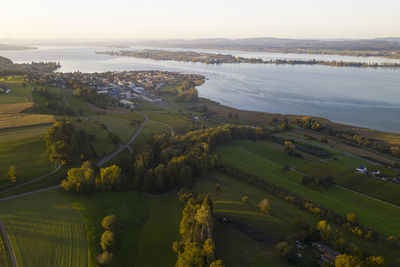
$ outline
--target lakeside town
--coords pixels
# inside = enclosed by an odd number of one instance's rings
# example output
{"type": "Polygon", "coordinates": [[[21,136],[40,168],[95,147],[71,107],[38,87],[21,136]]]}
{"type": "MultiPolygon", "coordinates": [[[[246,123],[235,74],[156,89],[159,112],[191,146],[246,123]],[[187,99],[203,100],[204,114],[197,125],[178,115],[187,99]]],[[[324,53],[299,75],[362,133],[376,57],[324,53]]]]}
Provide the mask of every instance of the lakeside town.
{"type": "Polygon", "coordinates": [[[82,87],[88,87],[94,89],[97,94],[108,96],[120,105],[129,108],[135,108],[135,100],[140,99],[153,103],[163,101],[154,94],[165,85],[175,83],[186,79],[203,81],[205,76],[194,74],[183,74],[178,72],[158,71],[125,71],[121,72],[115,71],[114,72],[96,73],[83,73],[79,72],[69,73],[49,73],[42,75],[31,76],[27,80],[34,80],[40,83],[64,89],[76,86],[78,84],[82,87]]]}

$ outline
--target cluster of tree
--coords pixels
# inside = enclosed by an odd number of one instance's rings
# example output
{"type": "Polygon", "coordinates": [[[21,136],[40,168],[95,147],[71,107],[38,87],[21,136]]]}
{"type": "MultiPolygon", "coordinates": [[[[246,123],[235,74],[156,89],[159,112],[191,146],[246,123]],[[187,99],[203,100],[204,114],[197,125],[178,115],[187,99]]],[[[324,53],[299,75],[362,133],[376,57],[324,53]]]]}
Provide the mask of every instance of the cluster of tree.
{"type": "MultiPolygon", "coordinates": [[[[332,153],[325,149],[312,145],[298,142],[291,140],[290,142],[295,145],[295,148],[299,151],[314,155],[321,158],[328,158],[333,156],[332,153]]],[[[279,144],[284,145],[287,140],[278,136],[270,136],[270,140],[279,144]]]]}
{"type": "Polygon", "coordinates": [[[15,184],[17,181],[19,176],[15,165],[10,165],[9,170],[4,176],[4,179],[11,183],[11,184],[15,184]]]}
{"type": "Polygon", "coordinates": [[[211,128],[189,132],[185,135],[178,135],[169,137],[164,134],[154,136],[150,139],[145,147],[135,156],[134,171],[135,183],[137,187],[148,192],[156,193],[160,193],[168,191],[184,183],[190,183],[194,177],[202,175],[210,169],[215,167],[218,162],[218,156],[212,153],[213,148],[237,139],[260,139],[266,136],[264,129],[241,126],[229,125],[223,125],[215,128],[211,128]]]}
{"type": "Polygon", "coordinates": [[[325,188],[328,188],[336,184],[335,180],[334,179],[331,175],[327,174],[327,175],[320,177],[315,178],[315,177],[309,175],[305,175],[302,177],[301,184],[305,185],[303,186],[315,187],[319,185],[325,188]]]}
{"type": "Polygon", "coordinates": [[[317,131],[321,130],[321,126],[319,122],[315,119],[311,117],[307,116],[304,117],[296,119],[295,123],[306,129],[309,129],[317,131]]]}
{"type": "Polygon", "coordinates": [[[114,165],[100,169],[98,173],[92,167],[89,161],[83,163],[81,167],[77,168],[72,168],[68,170],[67,174],[67,178],[61,182],[61,186],[65,191],[76,194],[85,194],[90,193],[94,191],[100,191],[121,190],[124,186],[123,176],[121,174],[121,170],[118,166],[114,165]]]}
{"type": "MultiPolygon", "coordinates": [[[[377,264],[377,262],[381,264],[385,262],[384,258],[379,256],[372,256],[368,257],[361,252],[360,248],[344,239],[340,231],[334,228],[325,220],[320,221],[313,227],[310,226],[303,221],[299,218],[295,218],[293,221],[294,226],[296,230],[296,239],[304,243],[321,242],[336,250],[340,252],[345,253],[346,257],[352,257],[360,263],[364,262],[364,258],[365,260],[366,266],[386,266],[385,264],[381,265],[377,264]],[[373,263],[378,265],[370,265],[373,263]]],[[[338,256],[335,263],[335,266],[358,266],[356,265],[338,265],[341,261],[341,256],[338,256]]],[[[354,220],[355,218],[351,215],[348,220],[354,220]]],[[[363,266],[361,263],[359,266],[363,266]]]]}
{"type": "MultiPolygon", "coordinates": [[[[81,162],[86,161],[92,159],[96,159],[98,156],[96,151],[94,150],[93,143],[95,140],[95,134],[87,134],[82,130],[76,131],[70,121],[64,118],[57,118],[52,126],[48,130],[45,136],[45,139],[48,153],[51,161],[60,163],[64,165],[71,162],[75,158],[80,158],[78,157],[80,154],[81,162]]],[[[76,121],[80,122],[80,118],[76,121]]]]}
{"type": "Polygon", "coordinates": [[[60,96],[56,96],[50,93],[46,87],[36,87],[35,85],[33,94],[38,94],[42,96],[47,98],[48,101],[45,103],[45,107],[49,109],[51,114],[58,115],[62,115],[75,116],[76,114],[71,107],[69,107],[63,104],[62,98],[60,96]]]}
{"type": "MultiPolygon", "coordinates": [[[[178,253],[178,257],[175,267],[186,267],[190,266],[195,267],[223,267],[222,260],[215,260],[215,246],[213,238],[213,229],[214,225],[212,213],[212,200],[207,196],[202,196],[200,195],[196,197],[192,196],[188,197],[185,208],[182,213],[183,214],[180,226],[181,241],[177,241],[173,243],[172,247],[175,252],[178,253]]],[[[183,199],[181,195],[179,199],[183,199]]]]}
{"type": "Polygon", "coordinates": [[[101,237],[100,244],[102,251],[102,253],[97,256],[97,260],[99,264],[104,265],[111,263],[113,256],[112,250],[114,245],[115,245],[116,240],[117,232],[119,229],[119,225],[117,217],[114,215],[110,215],[105,217],[104,217],[101,224],[104,230],[106,230],[102,233],[101,237]]]}
{"type": "Polygon", "coordinates": [[[47,73],[52,72],[62,66],[58,63],[50,62],[44,62],[34,63],[36,62],[18,64],[14,63],[9,59],[4,57],[0,57],[0,76],[2,75],[6,76],[13,75],[17,75],[27,73],[47,73]]]}
{"type": "Polygon", "coordinates": [[[73,92],[74,96],[82,99],[86,102],[88,102],[101,108],[106,108],[109,101],[109,97],[106,95],[102,94],[98,94],[96,90],[90,87],[84,86],[82,86],[78,83],[72,83],[72,87],[74,90],[73,92]]]}
{"type": "Polygon", "coordinates": [[[384,258],[380,256],[371,256],[367,258],[366,257],[365,263],[357,257],[346,254],[342,254],[338,256],[337,255],[335,262],[335,267],[343,267],[352,266],[359,267],[363,266],[368,267],[383,267],[387,266],[386,262],[384,258]]]}
{"type": "Polygon", "coordinates": [[[296,157],[302,157],[302,156],[298,151],[297,153],[296,148],[295,144],[294,144],[290,141],[285,141],[284,145],[284,149],[285,153],[287,153],[289,155],[296,157]]]}
{"type": "Polygon", "coordinates": [[[76,155],[78,151],[78,143],[75,131],[71,122],[63,118],[57,118],[52,126],[48,130],[45,136],[45,140],[50,159],[51,161],[60,163],[64,165],[71,161],[74,155],[76,155]]]}
{"type": "MultiPolygon", "coordinates": [[[[230,165],[221,164],[218,166],[221,171],[233,176],[244,182],[254,186],[262,190],[268,191],[276,196],[289,202],[299,208],[307,211],[311,213],[315,216],[333,222],[337,225],[341,227],[348,222],[347,218],[331,210],[316,203],[309,199],[292,192],[284,188],[269,182],[266,180],[255,175],[241,170],[237,168],[230,165]]],[[[373,232],[369,229],[359,224],[358,227],[362,229],[363,233],[367,233],[372,237],[374,236],[373,232]]]]}
{"type": "MultiPolygon", "coordinates": [[[[389,147],[379,144],[375,141],[364,136],[359,135],[359,134],[348,131],[340,131],[332,129],[325,125],[321,125],[317,120],[307,116],[300,119],[296,119],[297,124],[304,128],[322,132],[329,135],[334,136],[343,140],[360,145],[371,148],[379,152],[380,152],[392,155],[396,157],[400,157],[400,147],[395,146],[389,147]]],[[[322,141],[327,141],[326,136],[322,141]]]]}
{"type": "Polygon", "coordinates": [[[266,60],[261,63],[269,64],[273,64],[280,65],[278,64],[299,65],[322,65],[326,66],[345,67],[351,67],[372,68],[376,68],[380,67],[387,68],[399,68],[400,64],[398,63],[372,63],[358,62],[336,61],[335,60],[331,61],[315,60],[316,59],[308,60],[299,60],[277,59],[273,59],[271,60],[266,60]]]}
{"type": "Polygon", "coordinates": [[[180,102],[187,102],[191,103],[199,101],[198,100],[198,92],[196,88],[195,89],[196,83],[195,85],[194,81],[190,80],[186,79],[188,80],[185,80],[178,86],[174,92],[175,96],[175,101],[180,102]]]}
{"type": "Polygon", "coordinates": [[[278,258],[286,261],[292,264],[296,264],[297,260],[297,255],[296,250],[292,245],[285,241],[281,241],[283,242],[280,242],[276,245],[274,253],[278,258]]]}

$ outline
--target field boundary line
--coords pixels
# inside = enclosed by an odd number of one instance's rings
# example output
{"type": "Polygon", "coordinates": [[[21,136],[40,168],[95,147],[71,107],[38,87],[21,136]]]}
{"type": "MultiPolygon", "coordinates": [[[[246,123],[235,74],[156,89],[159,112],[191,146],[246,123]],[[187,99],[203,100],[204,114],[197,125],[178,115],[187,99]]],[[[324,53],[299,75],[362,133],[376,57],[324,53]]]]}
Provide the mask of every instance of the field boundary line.
{"type": "Polygon", "coordinates": [[[18,266],[15,253],[14,254],[14,250],[8,234],[6,230],[5,226],[1,220],[0,221],[0,228],[2,232],[4,237],[7,244],[11,259],[13,267],[17,267],[18,266]]]}

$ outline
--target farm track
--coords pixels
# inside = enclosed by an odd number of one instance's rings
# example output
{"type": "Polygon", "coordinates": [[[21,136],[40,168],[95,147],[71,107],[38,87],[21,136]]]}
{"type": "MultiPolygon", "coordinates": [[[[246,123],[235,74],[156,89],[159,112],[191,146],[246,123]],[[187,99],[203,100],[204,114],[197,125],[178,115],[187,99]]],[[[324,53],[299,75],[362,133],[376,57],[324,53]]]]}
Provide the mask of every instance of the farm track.
{"type": "Polygon", "coordinates": [[[9,236],[4,225],[2,221],[0,219],[0,229],[2,232],[8,248],[10,255],[13,267],[17,267],[18,266],[15,253],[14,252],[11,241],[10,240],[9,236]]]}
{"type": "Polygon", "coordinates": [[[23,183],[10,187],[0,191],[0,194],[10,191],[28,184],[41,180],[57,172],[61,169],[61,164],[58,164],[56,168],[50,172],[37,178],[33,179],[23,183]]]}

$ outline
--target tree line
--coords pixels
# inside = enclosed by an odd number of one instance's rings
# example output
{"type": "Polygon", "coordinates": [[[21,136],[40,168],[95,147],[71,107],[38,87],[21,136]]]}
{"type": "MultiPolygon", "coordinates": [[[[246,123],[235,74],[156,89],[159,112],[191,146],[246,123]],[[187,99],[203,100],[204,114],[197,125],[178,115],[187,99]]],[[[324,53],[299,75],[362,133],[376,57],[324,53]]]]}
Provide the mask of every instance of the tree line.
{"type": "Polygon", "coordinates": [[[214,221],[212,213],[212,202],[209,196],[204,196],[200,195],[196,196],[187,194],[182,190],[179,198],[184,201],[186,205],[182,213],[182,218],[180,224],[180,230],[181,240],[173,243],[172,248],[178,255],[177,261],[175,267],[181,267],[195,266],[198,267],[224,267],[222,261],[215,258],[215,243],[213,237],[214,221]]]}

